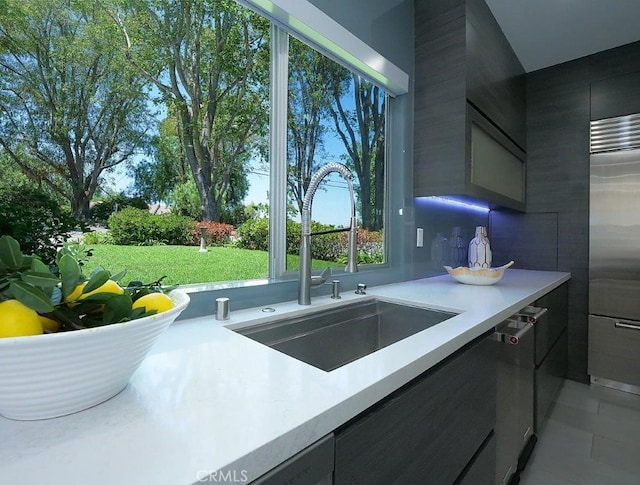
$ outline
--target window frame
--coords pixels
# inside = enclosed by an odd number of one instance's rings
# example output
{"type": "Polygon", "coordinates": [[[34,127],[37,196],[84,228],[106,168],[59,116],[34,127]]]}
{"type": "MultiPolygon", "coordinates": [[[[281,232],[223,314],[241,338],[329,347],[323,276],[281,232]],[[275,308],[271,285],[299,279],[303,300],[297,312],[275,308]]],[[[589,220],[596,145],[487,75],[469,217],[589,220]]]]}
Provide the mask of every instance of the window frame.
{"type": "Polygon", "coordinates": [[[354,275],[338,273],[345,282],[375,280],[377,285],[407,279],[407,269],[401,256],[408,244],[401,240],[397,251],[392,249],[389,234],[405,225],[403,221],[394,222],[391,213],[396,211],[401,219],[407,206],[405,202],[406,167],[394,167],[389,161],[392,155],[404,154],[406,150],[402,146],[404,139],[396,142],[390,134],[397,132],[402,123],[394,113],[405,113],[409,107],[405,94],[409,94],[409,78],[407,74],[307,0],[234,0],[239,4],[251,9],[271,22],[270,124],[269,197],[270,212],[269,217],[269,270],[267,279],[230,282],[213,282],[183,286],[192,296],[192,304],[179,319],[186,319],[211,314],[211,297],[223,293],[234,300],[233,309],[248,308],[276,302],[292,300],[297,290],[297,272],[286,269],[287,145],[288,36],[291,35],[369,81],[385,90],[385,137],[384,226],[385,230],[384,247],[385,263],[361,267],[362,272],[354,275]],[[398,189],[402,197],[392,202],[390,196],[392,174],[400,175],[404,180],[398,189]],[[371,276],[364,278],[365,272],[371,276]]]}
{"type": "Polygon", "coordinates": [[[393,97],[409,93],[409,75],[307,0],[234,0],[238,3],[253,10],[298,39],[366,79],[382,88],[393,97]]]}

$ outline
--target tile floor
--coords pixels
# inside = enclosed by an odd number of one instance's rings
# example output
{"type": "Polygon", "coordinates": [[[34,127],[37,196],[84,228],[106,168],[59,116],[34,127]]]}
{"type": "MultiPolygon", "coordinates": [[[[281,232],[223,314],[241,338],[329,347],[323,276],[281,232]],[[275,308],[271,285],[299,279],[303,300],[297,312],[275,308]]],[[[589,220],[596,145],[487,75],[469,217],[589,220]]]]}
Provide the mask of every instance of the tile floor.
{"type": "Polygon", "coordinates": [[[591,386],[566,380],[546,424],[538,438],[538,442],[521,477],[520,485],[640,485],[640,396],[597,386],[591,386]]]}

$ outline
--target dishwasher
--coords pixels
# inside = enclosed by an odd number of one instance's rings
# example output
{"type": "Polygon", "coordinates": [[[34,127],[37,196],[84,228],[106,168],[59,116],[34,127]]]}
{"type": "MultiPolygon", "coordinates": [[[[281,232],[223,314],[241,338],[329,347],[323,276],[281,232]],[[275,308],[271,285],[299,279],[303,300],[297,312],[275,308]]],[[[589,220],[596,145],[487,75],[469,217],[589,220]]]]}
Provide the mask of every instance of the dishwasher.
{"type": "Polygon", "coordinates": [[[496,341],[499,346],[497,361],[497,400],[495,433],[496,437],[496,485],[514,484],[519,482],[519,472],[523,469],[536,442],[534,431],[534,402],[535,344],[534,325],[547,310],[544,308],[528,306],[496,326],[491,338],[496,341]]]}

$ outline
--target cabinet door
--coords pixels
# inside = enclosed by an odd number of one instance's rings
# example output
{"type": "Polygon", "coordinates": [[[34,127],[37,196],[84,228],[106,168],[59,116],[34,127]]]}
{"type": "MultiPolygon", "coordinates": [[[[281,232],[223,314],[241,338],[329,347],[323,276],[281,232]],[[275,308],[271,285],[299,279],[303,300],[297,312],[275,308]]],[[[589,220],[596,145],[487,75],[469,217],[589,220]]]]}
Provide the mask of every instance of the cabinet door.
{"type": "Polygon", "coordinates": [[[485,337],[454,355],[395,393],[388,399],[352,421],[336,433],[335,484],[388,484],[427,483],[431,485],[452,484],[465,468],[495,426],[496,389],[494,347],[485,337]]]}
{"type": "Polygon", "coordinates": [[[460,477],[456,480],[455,485],[490,485],[494,483],[496,467],[496,438],[494,433],[483,444],[467,468],[460,477]]]}
{"type": "Polygon", "coordinates": [[[483,199],[490,200],[499,204],[519,210],[525,210],[525,160],[526,156],[523,151],[499,130],[483,115],[469,104],[467,110],[467,118],[469,151],[469,193],[483,199]]]}
{"type": "Polygon", "coordinates": [[[333,471],[334,449],[334,435],[330,434],[311,445],[264,475],[252,482],[252,485],[330,485],[333,471]]]}
{"type": "Polygon", "coordinates": [[[537,366],[541,365],[553,345],[567,326],[568,322],[568,282],[564,284],[537,300],[534,306],[547,308],[548,312],[546,314],[535,327],[535,362],[537,366]]]}
{"type": "Polygon", "coordinates": [[[522,149],[526,151],[526,104],[525,71],[484,0],[467,0],[466,13],[467,77],[467,99],[488,117],[522,149]]]}
{"type": "Polygon", "coordinates": [[[567,356],[568,352],[567,343],[567,337],[568,331],[565,329],[553,346],[544,360],[535,373],[535,417],[534,426],[535,432],[539,434],[543,428],[551,408],[557,396],[560,391],[567,372],[567,356]]]}
{"type": "Polygon", "coordinates": [[[619,76],[592,83],[590,92],[591,100],[591,120],[596,120],[632,114],[640,112],[640,96],[638,96],[638,87],[640,84],[640,71],[628,74],[619,76]]]}

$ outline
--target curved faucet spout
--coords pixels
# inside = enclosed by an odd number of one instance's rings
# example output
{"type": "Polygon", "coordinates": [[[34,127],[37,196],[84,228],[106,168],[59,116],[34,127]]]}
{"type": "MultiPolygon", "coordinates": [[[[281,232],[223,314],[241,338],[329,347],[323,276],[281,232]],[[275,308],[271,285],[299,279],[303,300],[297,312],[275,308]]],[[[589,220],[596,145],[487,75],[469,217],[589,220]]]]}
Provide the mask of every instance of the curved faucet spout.
{"type": "Polygon", "coordinates": [[[335,162],[331,162],[322,166],[313,176],[306,191],[301,215],[302,229],[300,248],[300,263],[298,304],[303,305],[310,305],[311,301],[310,294],[310,287],[321,284],[329,277],[330,272],[325,272],[319,277],[311,278],[311,210],[314,195],[324,177],[333,172],[340,174],[347,182],[350,196],[351,212],[348,245],[348,261],[345,272],[357,272],[357,227],[355,197],[352,180],[354,175],[345,165],[335,162]]]}

